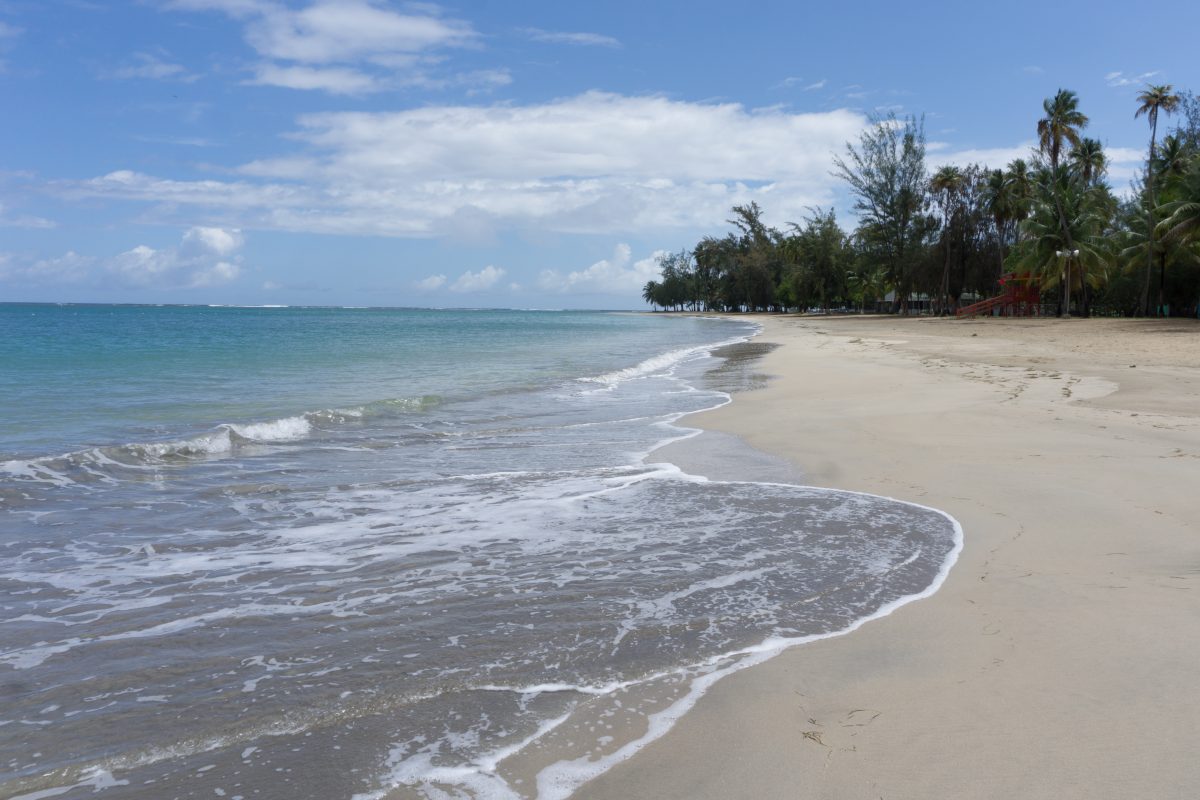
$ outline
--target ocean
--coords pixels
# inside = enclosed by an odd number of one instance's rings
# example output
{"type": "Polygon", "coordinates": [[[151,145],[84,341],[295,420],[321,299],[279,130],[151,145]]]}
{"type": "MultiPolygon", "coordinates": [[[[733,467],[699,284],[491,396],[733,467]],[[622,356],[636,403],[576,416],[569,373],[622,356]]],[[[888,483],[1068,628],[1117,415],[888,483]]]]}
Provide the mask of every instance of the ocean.
{"type": "Polygon", "coordinates": [[[757,385],[755,324],[741,320],[605,312],[6,304],[0,312],[0,798],[246,798],[561,798],[666,730],[717,678],[808,640],[845,632],[937,587],[961,545],[957,523],[939,511],[874,496],[800,486],[759,473],[751,480],[716,480],[655,459],[656,447],[697,435],[682,416],[729,402],[731,392],[757,385]]]}

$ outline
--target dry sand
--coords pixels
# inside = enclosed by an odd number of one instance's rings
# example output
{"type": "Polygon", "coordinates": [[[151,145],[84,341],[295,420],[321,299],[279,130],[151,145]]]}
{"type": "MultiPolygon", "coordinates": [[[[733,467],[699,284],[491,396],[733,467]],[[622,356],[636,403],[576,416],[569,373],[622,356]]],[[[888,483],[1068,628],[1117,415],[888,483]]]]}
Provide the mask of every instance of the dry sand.
{"type": "Polygon", "coordinates": [[[1054,320],[929,320],[765,317],[762,340],[781,344],[762,361],[762,370],[776,377],[764,388],[739,394],[731,405],[688,418],[688,423],[739,436],[762,451],[792,459],[815,485],[872,492],[942,508],[965,527],[965,550],[940,592],[845,636],[806,645],[723,680],[670,732],[576,793],[579,800],[667,798],[1191,798],[1200,796],[1200,325],[1193,321],[1054,320]]]}

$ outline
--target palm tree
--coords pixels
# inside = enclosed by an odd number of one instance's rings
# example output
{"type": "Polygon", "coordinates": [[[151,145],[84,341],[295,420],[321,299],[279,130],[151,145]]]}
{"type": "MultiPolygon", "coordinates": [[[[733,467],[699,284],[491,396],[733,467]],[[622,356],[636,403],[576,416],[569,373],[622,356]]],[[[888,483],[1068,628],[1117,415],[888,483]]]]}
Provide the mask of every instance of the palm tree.
{"type": "Polygon", "coordinates": [[[645,302],[652,305],[652,309],[656,311],[657,303],[657,299],[659,288],[659,283],[652,280],[647,282],[643,288],[642,296],[645,302]]]}
{"type": "Polygon", "coordinates": [[[992,215],[999,239],[999,268],[997,280],[1004,274],[1007,255],[1006,248],[1019,245],[1021,237],[1021,224],[1030,214],[1033,201],[1034,186],[1027,162],[1019,158],[1013,160],[1005,170],[995,170],[989,174],[985,196],[988,210],[992,215]]]}
{"type": "MultiPolygon", "coordinates": [[[[1044,100],[1043,106],[1046,116],[1038,121],[1037,128],[1040,148],[1049,160],[1049,181],[1060,229],[1067,251],[1076,249],[1063,207],[1063,201],[1060,195],[1059,164],[1064,141],[1076,146],[1080,144],[1080,132],[1089,122],[1088,117],[1078,110],[1078,97],[1074,91],[1059,89],[1054,98],[1044,100]]],[[[1063,303],[1059,310],[1059,317],[1065,312],[1069,314],[1068,287],[1064,282],[1063,291],[1063,303]]]]}
{"type": "Polygon", "coordinates": [[[1043,106],[1046,116],[1038,122],[1037,127],[1040,149],[1049,158],[1051,170],[1057,171],[1064,142],[1077,146],[1080,142],[1079,131],[1086,127],[1089,121],[1087,116],[1078,111],[1078,97],[1074,91],[1059,89],[1054,98],[1044,100],[1043,106]]]}
{"type": "Polygon", "coordinates": [[[998,276],[1003,274],[1004,255],[1008,228],[1014,216],[1013,199],[1004,171],[998,169],[987,172],[986,197],[987,208],[992,217],[997,232],[1000,268],[998,272],[998,276]]]}
{"type": "Polygon", "coordinates": [[[1161,185],[1169,190],[1170,185],[1183,176],[1187,170],[1189,160],[1193,154],[1188,147],[1185,141],[1176,135],[1167,135],[1158,148],[1156,163],[1154,165],[1156,185],[1161,185]],[[1158,184],[1161,178],[1163,184],[1158,184]]]}
{"type": "MultiPolygon", "coordinates": [[[[1012,199],[1014,216],[1014,221],[1019,223],[1029,216],[1032,206],[1034,191],[1034,186],[1027,162],[1019,158],[1013,160],[1006,168],[1005,181],[1012,199]]],[[[1016,235],[1019,239],[1020,231],[1019,226],[1016,235]]]]}
{"type": "Polygon", "coordinates": [[[883,266],[877,265],[848,274],[849,289],[859,298],[861,312],[865,314],[865,308],[869,300],[875,306],[888,290],[885,270],[883,266]]]}
{"type": "Polygon", "coordinates": [[[1097,139],[1084,138],[1070,151],[1069,158],[1072,166],[1083,181],[1085,185],[1091,185],[1102,178],[1107,169],[1107,160],[1101,144],[1097,139]]]}
{"type": "MultiPolygon", "coordinates": [[[[1173,92],[1173,85],[1148,85],[1137,97],[1139,105],[1135,113],[1135,119],[1143,114],[1147,116],[1151,129],[1147,176],[1147,188],[1148,192],[1147,205],[1149,242],[1146,279],[1143,292],[1143,303],[1146,315],[1149,316],[1149,283],[1153,265],[1153,257],[1155,230],[1155,208],[1156,200],[1154,182],[1155,144],[1158,116],[1160,111],[1169,115],[1177,109],[1181,99],[1179,95],[1173,92]]],[[[1158,300],[1158,308],[1162,308],[1165,277],[1165,266],[1160,271],[1160,280],[1158,300]]]]}
{"type": "Polygon", "coordinates": [[[942,238],[944,250],[944,267],[941,288],[942,314],[948,313],[949,300],[950,243],[949,236],[956,217],[959,197],[965,186],[965,178],[963,172],[956,166],[949,165],[940,167],[930,179],[929,186],[930,191],[935,197],[943,218],[943,231],[942,238]]]}
{"type": "Polygon", "coordinates": [[[1069,307],[1069,292],[1073,285],[1098,287],[1103,281],[1105,267],[1109,260],[1105,238],[1100,233],[1107,215],[1108,194],[1103,188],[1085,187],[1060,171],[1056,187],[1045,181],[1038,186],[1043,196],[1033,206],[1032,214],[1022,223],[1026,239],[1021,243],[1017,263],[1019,269],[1039,274],[1042,287],[1062,286],[1063,306],[1060,315],[1069,307]],[[1059,253],[1078,249],[1079,256],[1070,256],[1067,264],[1059,253]],[[1057,195],[1062,211],[1061,215],[1051,200],[1050,194],[1057,195]],[[1078,264],[1078,270],[1070,269],[1071,262],[1078,264]]]}
{"type": "Polygon", "coordinates": [[[1200,155],[1192,158],[1188,168],[1179,181],[1177,199],[1167,203],[1162,207],[1165,217],[1159,227],[1164,239],[1187,245],[1200,241],[1200,155]]]}

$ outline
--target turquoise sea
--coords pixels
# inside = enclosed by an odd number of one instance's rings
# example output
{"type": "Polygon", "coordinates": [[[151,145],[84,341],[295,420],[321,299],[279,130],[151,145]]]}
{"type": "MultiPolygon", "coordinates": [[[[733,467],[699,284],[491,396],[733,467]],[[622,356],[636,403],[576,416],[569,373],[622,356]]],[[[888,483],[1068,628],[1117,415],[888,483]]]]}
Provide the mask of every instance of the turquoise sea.
{"type": "Polygon", "coordinates": [[[960,546],[957,525],[940,512],[877,497],[761,481],[716,481],[655,460],[657,446],[694,435],[683,415],[724,404],[743,381],[757,328],[750,322],[668,315],[551,311],[0,305],[0,798],[340,798],[411,797],[560,798],[666,729],[717,678],[798,642],[847,630],[935,587],[960,546]]]}

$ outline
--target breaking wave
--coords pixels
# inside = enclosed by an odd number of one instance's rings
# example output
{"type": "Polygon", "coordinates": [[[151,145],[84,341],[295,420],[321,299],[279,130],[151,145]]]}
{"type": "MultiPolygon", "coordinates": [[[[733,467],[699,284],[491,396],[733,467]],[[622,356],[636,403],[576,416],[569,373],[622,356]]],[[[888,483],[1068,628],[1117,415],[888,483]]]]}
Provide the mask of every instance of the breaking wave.
{"type": "Polygon", "coordinates": [[[184,438],[93,447],[58,455],[24,459],[12,459],[0,462],[0,473],[7,478],[62,486],[114,481],[129,476],[127,472],[227,456],[248,448],[293,443],[308,439],[322,430],[338,426],[426,411],[441,404],[440,396],[427,395],[386,399],[344,409],[327,409],[258,422],[223,423],[208,431],[184,438]]]}

